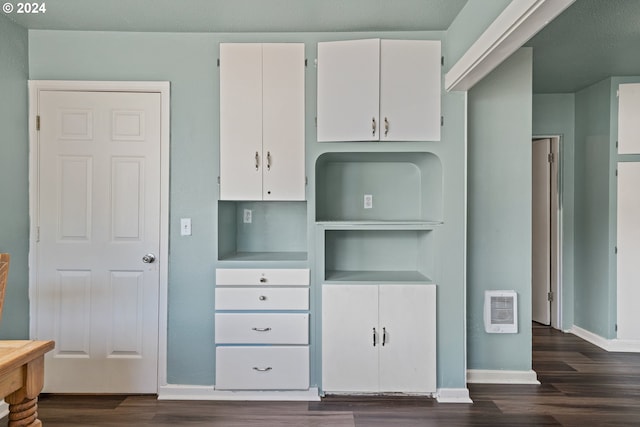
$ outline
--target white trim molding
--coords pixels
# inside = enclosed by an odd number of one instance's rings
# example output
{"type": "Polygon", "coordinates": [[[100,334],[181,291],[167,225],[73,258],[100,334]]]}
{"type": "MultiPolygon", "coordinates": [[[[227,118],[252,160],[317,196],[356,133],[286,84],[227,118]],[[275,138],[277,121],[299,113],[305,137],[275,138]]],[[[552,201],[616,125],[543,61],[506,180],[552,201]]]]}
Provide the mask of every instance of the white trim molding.
{"type": "Polygon", "coordinates": [[[169,251],[169,177],[170,155],[170,82],[166,81],[77,81],[55,80],[29,80],[29,124],[30,146],[29,162],[30,222],[29,280],[30,318],[30,337],[35,339],[37,313],[36,300],[36,274],[33,270],[36,263],[37,212],[38,176],[38,132],[36,128],[36,118],[38,110],[39,91],[126,92],[159,93],[161,97],[161,143],[160,212],[159,291],[158,320],[158,387],[166,384],[167,380],[168,269],[169,251]]]}
{"type": "Polygon", "coordinates": [[[576,0],[519,0],[512,1],[465,53],[451,68],[445,75],[445,90],[450,91],[467,91],[488,74],[576,0]]]}
{"type": "Polygon", "coordinates": [[[436,394],[436,399],[438,403],[473,403],[470,397],[468,388],[438,388],[436,394]]]}
{"type": "Polygon", "coordinates": [[[292,391],[238,391],[216,390],[214,386],[174,385],[164,385],[159,388],[158,400],[227,400],[250,401],[320,401],[319,390],[315,387],[308,390],[292,391]]]}
{"type": "Polygon", "coordinates": [[[584,329],[574,325],[568,332],[573,334],[609,352],[640,352],[640,340],[607,339],[584,329]]]}
{"type": "Polygon", "coordinates": [[[511,370],[481,370],[471,369],[467,371],[467,383],[500,384],[541,384],[537,379],[536,371],[531,370],[527,371],[511,370]]]}

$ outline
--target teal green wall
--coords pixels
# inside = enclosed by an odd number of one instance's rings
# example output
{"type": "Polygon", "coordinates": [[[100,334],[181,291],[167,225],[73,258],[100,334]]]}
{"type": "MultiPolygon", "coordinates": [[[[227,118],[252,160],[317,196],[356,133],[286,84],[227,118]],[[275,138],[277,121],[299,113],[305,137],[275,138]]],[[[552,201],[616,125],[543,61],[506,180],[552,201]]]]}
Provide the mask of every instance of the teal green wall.
{"type": "Polygon", "coordinates": [[[28,76],[28,32],[0,14],[0,225],[0,252],[9,252],[12,256],[2,319],[0,321],[0,339],[26,339],[29,335],[28,273],[29,226],[28,195],[28,100],[27,82],[28,76]]]}
{"type": "Polygon", "coordinates": [[[612,322],[612,308],[616,301],[612,296],[610,285],[609,229],[610,213],[610,174],[614,173],[610,167],[610,140],[611,124],[610,119],[611,109],[610,100],[612,83],[610,78],[575,93],[575,116],[576,120],[575,141],[575,287],[574,324],[605,338],[613,338],[615,334],[615,322],[612,322]]]}
{"type": "Polygon", "coordinates": [[[560,326],[562,330],[568,330],[573,326],[574,312],[574,218],[575,214],[574,205],[575,143],[575,94],[533,94],[533,136],[560,136],[560,160],[559,177],[561,233],[562,255],[562,270],[561,274],[562,286],[562,322],[560,326]]]}
{"type": "MultiPolygon", "coordinates": [[[[438,228],[440,261],[434,275],[438,288],[438,388],[465,388],[464,200],[464,93],[443,94],[442,105],[446,123],[442,130],[442,141],[429,143],[317,143],[315,138],[316,70],[313,65],[318,41],[375,37],[418,39],[442,39],[444,32],[371,33],[301,33],[213,34],[74,32],[31,30],[29,34],[30,79],[130,80],[165,80],[171,82],[171,172],[168,343],[168,383],[173,384],[207,385],[214,383],[214,342],[213,338],[214,270],[217,266],[228,266],[231,261],[217,262],[217,190],[219,135],[219,71],[216,65],[219,42],[257,41],[261,42],[290,41],[304,42],[309,63],[306,73],[306,136],[307,144],[306,167],[309,183],[307,190],[307,208],[309,260],[290,262],[290,266],[314,268],[315,248],[314,226],[315,216],[315,161],[322,153],[330,151],[432,151],[442,162],[444,187],[443,210],[444,224],[438,228]],[[192,217],[193,235],[187,238],[179,236],[179,217],[192,217]]],[[[312,363],[319,367],[319,323],[312,315],[312,363]]],[[[312,305],[317,311],[320,288],[317,274],[312,272],[312,305]]],[[[319,368],[312,373],[312,384],[317,384],[319,376],[319,368]]],[[[269,266],[263,262],[254,265],[269,266]]]]}
{"type": "Polygon", "coordinates": [[[467,50],[487,28],[504,9],[510,4],[512,0],[469,0],[463,8],[452,22],[447,31],[447,43],[445,51],[446,71],[457,62],[467,50]]]}
{"type": "Polygon", "coordinates": [[[467,281],[468,355],[468,369],[529,371],[531,367],[531,191],[532,79],[532,50],[524,47],[515,53],[468,92],[468,237],[467,281]],[[517,334],[486,334],[483,324],[484,290],[515,290],[518,294],[518,318],[519,330],[517,334]]]}

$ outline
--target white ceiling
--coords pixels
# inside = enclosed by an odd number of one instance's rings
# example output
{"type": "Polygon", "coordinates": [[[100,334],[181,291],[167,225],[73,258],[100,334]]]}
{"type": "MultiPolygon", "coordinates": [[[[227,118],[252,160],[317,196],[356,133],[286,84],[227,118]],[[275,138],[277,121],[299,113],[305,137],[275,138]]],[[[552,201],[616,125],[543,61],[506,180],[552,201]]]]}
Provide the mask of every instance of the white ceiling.
{"type": "MultiPolygon", "coordinates": [[[[4,14],[20,25],[29,29],[169,32],[329,32],[446,30],[468,0],[51,0],[46,3],[47,11],[43,14],[4,14]]],[[[534,48],[534,93],[574,92],[609,76],[640,75],[640,0],[577,0],[570,7],[526,44],[534,48]]]]}
{"type": "Polygon", "coordinates": [[[310,32],[446,30],[468,0],[51,0],[46,3],[47,11],[43,14],[8,14],[9,18],[29,29],[122,31],[165,32],[310,32]]]}

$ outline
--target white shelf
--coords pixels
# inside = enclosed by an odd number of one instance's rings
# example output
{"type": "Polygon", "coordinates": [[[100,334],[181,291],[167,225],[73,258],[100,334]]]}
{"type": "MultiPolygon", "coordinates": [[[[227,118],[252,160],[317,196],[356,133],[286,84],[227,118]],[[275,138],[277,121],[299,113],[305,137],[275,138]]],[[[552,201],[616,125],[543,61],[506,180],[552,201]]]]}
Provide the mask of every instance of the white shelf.
{"type": "Polygon", "coordinates": [[[219,258],[220,261],[305,261],[309,258],[307,252],[232,252],[234,253],[221,254],[219,258]]]}
{"type": "Polygon", "coordinates": [[[410,283],[433,284],[432,279],[417,271],[356,271],[334,270],[326,270],[324,284],[337,284],[346,282],[379,283],[410,283]]]}

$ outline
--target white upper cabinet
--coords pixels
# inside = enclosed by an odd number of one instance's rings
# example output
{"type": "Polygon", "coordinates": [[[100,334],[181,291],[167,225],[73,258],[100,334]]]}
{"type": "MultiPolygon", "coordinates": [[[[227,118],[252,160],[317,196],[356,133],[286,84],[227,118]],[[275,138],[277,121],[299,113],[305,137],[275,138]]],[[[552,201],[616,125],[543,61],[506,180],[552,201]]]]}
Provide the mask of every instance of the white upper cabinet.
{"type": "Polygon", "coordinates": [[[619,98],[618,127],[618,154],[636,154],[640,153],[640,122],[638,118],[640,115],[640,84],[620,84],[618,94],[619,98]]]}
{"type": "Polygon", "coordinates": [[[318,43],[317,139],[321,142],[340,141],[440,141],[441,41],[367,39],[363,40],[328,42],[318,43]]]}
{"type": "Polygon", "coordinates": [[[220,200],[305,200],[304,62],[304,43],[220,43],[220,200]]]}

